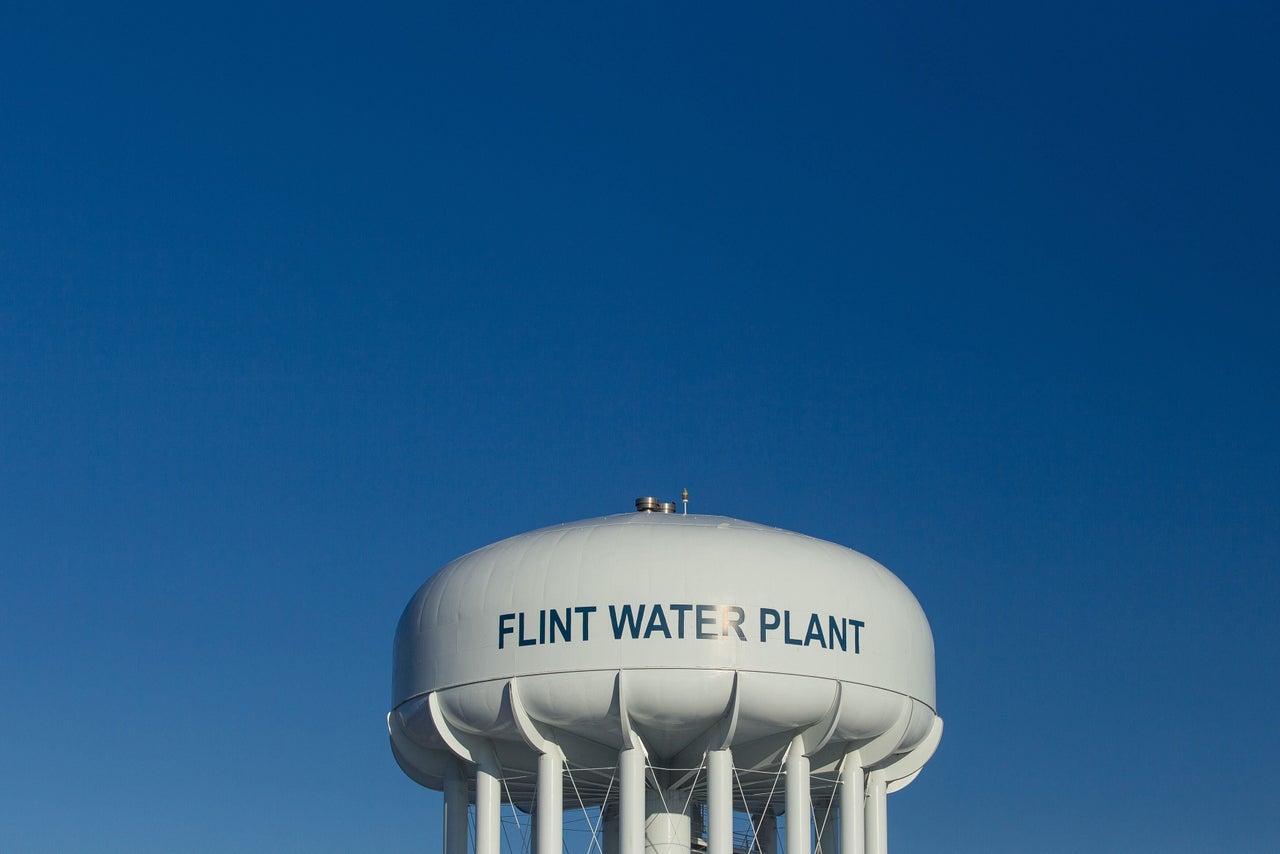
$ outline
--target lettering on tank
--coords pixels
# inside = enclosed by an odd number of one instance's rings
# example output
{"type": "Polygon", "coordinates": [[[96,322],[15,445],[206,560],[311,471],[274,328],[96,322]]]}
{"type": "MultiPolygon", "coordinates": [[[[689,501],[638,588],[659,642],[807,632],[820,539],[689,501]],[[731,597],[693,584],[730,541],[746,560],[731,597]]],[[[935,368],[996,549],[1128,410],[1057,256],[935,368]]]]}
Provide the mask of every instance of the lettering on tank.
{"type": "Polygon", "coordinates": [[[843,615],[769,608],[750,609],[735,605],[680,603],[628,604],[571,606],[505,613],[498,616],[497,635],[498,649],[611,640],[622,641],[695,640],[754,643],[776,643],[860,655],[866,621],[843,615]]]}

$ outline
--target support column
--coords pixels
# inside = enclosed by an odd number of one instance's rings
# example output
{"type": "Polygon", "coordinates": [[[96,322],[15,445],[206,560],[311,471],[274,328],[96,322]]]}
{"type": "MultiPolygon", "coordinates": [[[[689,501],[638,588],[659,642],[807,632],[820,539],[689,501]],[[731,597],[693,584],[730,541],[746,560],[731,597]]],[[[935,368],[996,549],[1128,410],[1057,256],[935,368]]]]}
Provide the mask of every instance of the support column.
{"type": "Polygon", "coordinates": [[[645,842],[645,758],[643,752],[637,747],[621,750],[619,757],[619,854],[644,854],[645,842]]]}
{"type": "Polygon", "coordinates": [[[708,751],[707,758],[707,829],[708,854],[732,854],[733,833],[732,774],[732,752],[728,749],[708,751]]]}
{"type": "Polygon", "coordinates": [[[855,752],[847,753],[842,767],[839,787],[840,791],[840,854],[865,854],[865,837],[863,823],[865,783],[864,770],[860,763],[860,756],[855,752]]]}
{"type": "Polygon", "coordinates": [[[865,808],[866,854],[887,854],[887,813],[886,809],[887,791],[885,776],[882,770],[871,771],[867,778],[867,791],[865,808]]]}
{"type": "Polygon", "coordinates": [[[538,766],[536,820],[536,854],[560,854],[563,849],[563,758],[557,746],[551,744],[547,751],[539,755],[538,766]]]}
{"type": "Polygon", "coordinates": [[[804,744],[801,736],[796,736],[792,741],[785,763],[786,852],[812,852],[810,783],[810,760],[804,753],[804,744]]]}
{"type": "Polygon", "coordinates": [[[651,790],[646,793],[645,844],[645,854],[691,854],[692,824],[690,813],[692,804],[687,791],[675,790],[651,790]]]}
{"type": "Polygon", "coordinates": [[[466,781],[460,766],[455,759],[446,772],[444,779],[444,810],[443,849],[444,854],[467,854],[468,844],[468,829],[469,795],[466,781]]]}
{"type": "Polygon", "coordinates": [[[484,764],[477,766],[476,787],[476,835],[475,854],[500,854],[500,783],[498,771],[484,764]]]}

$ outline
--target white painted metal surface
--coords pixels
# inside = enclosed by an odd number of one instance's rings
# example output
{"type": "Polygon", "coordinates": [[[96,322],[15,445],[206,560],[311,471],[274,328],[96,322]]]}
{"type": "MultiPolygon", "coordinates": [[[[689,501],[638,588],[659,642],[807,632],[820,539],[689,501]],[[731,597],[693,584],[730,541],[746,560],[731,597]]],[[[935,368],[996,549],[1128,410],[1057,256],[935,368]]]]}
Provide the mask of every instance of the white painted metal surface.
{"type": "MultiPolygon", "coordinates": [[[[812,851],[809,799],[838,803],[839,828],[822,833],[825,848],[838,836],[846,854],[883,850],[883,796],[914,779],[941,739],[941,720],[935,713],[933,638],[915,596],[894,575],[868,557],[832,543],[725,517],[640,512],[570,523],[507,539],[455,560],[430,579],[411,600],[397,628],[393,669],[393,710],[388,717],[393,753],[408,775],[421,784],[446,790],[447,827],[457,825],[458,784],[449,780],[460,761],[474,794],[477,853],[498,854],[496,806],[501,799],[536,815],[537,850],[561,851],[566,773],[576,801],[602,808],[607,850],[638,854],[647,850],[690,851],[692,809],[706,805],[709,850],[728,853],[735,809],[805,816],[787,823],[787,851],[812,851]]],[[[457,837],[449,833],[445,850],[456,851],[457,837]]]]}
{"type": "Polygon", "coordinates": [[[643,854],[645,830],[645,760],[641,748],[633,747],[621,751],[619,760],[620,782],[620,802],[619,851],[623,854],[643,854]]]}
{"type": "Polygon", "coordinates": [[[868,775],[865,814],[866,854],[887,854],[887,793],[884,771],[876,769],[868,775]]]}
{"type": "Polygon", "coordinates": [[[805,755],[803,739],[796,735],[784,762],[785,774],[786,851],[812,852],[812,837],[810,824],[811,802],[809,757],[805,755]]]}
{"type": "Polygon", "coordinates": [[[562,846],[563,804],[563,762],[559,750],[553,746],[539,756],[537,784],[537,812],[536,854],[544,852],[559,854],[562,846]]]}
{"type": "Polygon", "coordinates": [[[865,787],[865,773],[858,750],[852,748],[846,754],[841,766],[840,777],[840,820],[839,824],[840,854],[865,854],[864,809],[865,787]]]}
{"type": "Polygon", "coordinates": [[[442,850],[447,854],[466,854],[468,845],[468,796],[467,783],[456,761],[447,769],[444,784],[444,797],[445,803],[444,814],[443,843],[442,850]]]}
{"type": "Polygon", "coordinates": [[[733,826],[733,772],[731,751],[727,749],[717,749],[707,752],[707,789],[706,802],[708,810],[708,854],[732,854],[733,826]]]}

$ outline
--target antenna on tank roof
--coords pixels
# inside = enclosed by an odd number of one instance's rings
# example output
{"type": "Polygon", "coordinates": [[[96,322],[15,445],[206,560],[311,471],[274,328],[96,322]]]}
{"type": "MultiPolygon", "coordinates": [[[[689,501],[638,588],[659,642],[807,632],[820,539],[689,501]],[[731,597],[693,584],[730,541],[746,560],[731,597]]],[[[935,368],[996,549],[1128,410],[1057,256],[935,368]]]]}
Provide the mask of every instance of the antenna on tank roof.
{"type": "Polygon", "coordinates": [[[689,493],[687,488],[682,488],[683,515],[687,515],[688,511],[689,493]]]}

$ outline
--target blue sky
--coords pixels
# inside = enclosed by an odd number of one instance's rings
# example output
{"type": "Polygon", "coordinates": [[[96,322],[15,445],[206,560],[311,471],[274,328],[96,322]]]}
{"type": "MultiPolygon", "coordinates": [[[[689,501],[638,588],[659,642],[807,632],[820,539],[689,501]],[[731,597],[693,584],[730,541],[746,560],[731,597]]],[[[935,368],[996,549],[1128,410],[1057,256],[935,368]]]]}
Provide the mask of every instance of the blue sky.
{"type": "Polygon", "coordinates": [[[16,851],[432,851],[440,802],[397,770],[385,740],[392,631],[407,598],[441,564],[492,540],[556,522],[628,510],[636,495],[691,493],[691,508],[799,530],[862,550],[894,570],[916,593],[934,625],[944,742],[920,780],[888,802],[894,852],[1277,851],[1280,547],[1280,242],[1280,15],[1273,4],[1226,2],[783,8],[763,4],[132,5],[9,3],[0,16],[0,730],[0,849],[16,851]]]}

